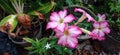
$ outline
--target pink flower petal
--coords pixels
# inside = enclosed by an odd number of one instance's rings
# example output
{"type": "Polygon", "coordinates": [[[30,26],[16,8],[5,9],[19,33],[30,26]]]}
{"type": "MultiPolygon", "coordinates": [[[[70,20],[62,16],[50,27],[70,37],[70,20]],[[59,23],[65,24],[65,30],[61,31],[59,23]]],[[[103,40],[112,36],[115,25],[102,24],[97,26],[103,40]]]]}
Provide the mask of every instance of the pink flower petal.
{"type": "Polygon", "coordinates": [[[106,17],[104,13],[101,17],[102,17],[102,21],[105,21],[106,17]]]}
{"type": "Polygon", "coordinates": [[[102,30],[94,29],[92,32],[98,36],[96,37],[101,37],[105,35],[103,31],[102,30]]]}
{"type": "Polygon", "coordinates": [[[59,30],[55,29],[53,30],[56,32],[55,36],[59,38],[65,34],[59,30]]]}
{"type": "Polygon", "coordinates": [[[99,28],[100,24],[98,22],[94,22],[93,25],[94,28],[99,28]]]}
{"type": "Polygon", "coordinates": [[[93,29],[92,33],[99,35],[98,34],[99,30],[97,29],[93,29]]]}
{"type": "Polygon", "coordinates": [[[106,22],[100,22],[100,26],[101,28],[108,27],[108,23],[106,22]]]}
{"type": "Polygon", "coordinates": [[[75,21],[75,17],[71,14],[69,15],[64,18],[64,22],[68,23],[73,21],[74,19],[75,21]]]}
{"type": "Polygon", "coordinates": [[[102,27],[102,31],[107,34],[110,33],[110,29],[107,27],[103,28],[102,27]]]}
{"type": "Polygon", "coordinates": [[[99,42],[100,41],[105,40],[105,37],[98,37],[99,42]]]}
{"type": "Polygon", "coordinates": [[[79,27],[73,25],[69,27],[69,34],[70,32],[71,36],[75,37],[79,37],[77,36],[83,33],[82,32],[79,27]]]}
{"type": "Polygon", "coordinates": [[[93,38],[91,39],[97,39],[97,35],[92,32],[91,31],[89,35],[91,35],[89,36],[93,38]]]}
{"type": "Polygon", "coordinates": [[[76,38],[72,38],[68,37],[67,42],[68,46],[71,48],[75,48],[78,43],[78,39],[76,38]]]}
{"type": "Polygon", "coordinates": [[[56,27],[57,27],[58,23],[56,22],[48,22],[46,29],[52,28],[52,29],[56,27]]]}
{"type": "Polygon", "coordinates": [[[93,21],[96,22],[93,17],[91,17],[87,12],[86,15],[87,19],[88,18],[87,22],[93,21]]]}
{"type": "Polygon", "coordinates": [[[101,19],[101,21],[107,21],[105,20],[106,18],[105,14],[101,15],[102,14],[98,14],[99,19],[101,19]]]}
{"type": "Polygon", "coordinates": [[[103,31],[101,30],[99,30],[98,35],[98,37],[103,37],[105,35],[103,31]]]}
{"type": "Polygon", "coordinates": [[[59,37],[58,44],[65,46],[66,46],[67,42],[67,37],[66,36],[62,36],[60,39],[59,37]]]}
{"type": "Polygon", "coordinates": [[[86,12],[84,10],[79,8],[75,8],[74,12],[79,12],[77,11],[84,13],[86,12]]]}
{"type": "Polygon", "coordinates": [[[100,41],[105,39],[104,35],[105,35],[103,31],[102,33],[102,30],[95,29],[91,32],[96,35],[92,36],[92,39],[96,39],[100,40],[100,41]]]}
{"type": "Polygon", "coordinates": [[[50,21],[56,21],[56,22],[60,20],[60,18],[58,14],[56,13],[58,12],[53,12],[52,14],[51,12],[50,21]]]}
{"type": "Polygon", "coordinates": [[[62,23],[58,25],[57,28],[59,30],[62,32],[64,32],[64,30],[66,26],[66,24],[64,23],[62,23]]]}
{"type": "Polygon", "coordinates": [[[74,8],[76,9],[73,11],[77,12],[77,11],[81,12],[88,18],[87,22],[94,21],[92,22],[96,22],[93,17],[92,17],[86,12],[82,9],[78,8],[74,8]]]}
{"type": "Polygon", "coordinates": [[[67,14],[67,10],[66,9],[64,10],[59,12],[60,18],[64,18],[67,14]]]}

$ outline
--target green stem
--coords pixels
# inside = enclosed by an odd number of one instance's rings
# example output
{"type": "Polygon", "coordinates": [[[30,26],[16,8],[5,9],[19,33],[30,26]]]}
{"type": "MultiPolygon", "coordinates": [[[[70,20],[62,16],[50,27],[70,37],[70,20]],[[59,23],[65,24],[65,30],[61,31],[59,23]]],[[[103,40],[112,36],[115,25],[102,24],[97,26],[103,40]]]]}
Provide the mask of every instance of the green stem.
{"type": "Polygon", "coordinates": [[[73,5],[71,6],[66,7],[64,8],[74,7],[72,8],[76,7],[80,8],[86,11],[95,18],[97,17],[94,12],[93,12],[89,9],[85,7],[77,5],[73,5]]]}

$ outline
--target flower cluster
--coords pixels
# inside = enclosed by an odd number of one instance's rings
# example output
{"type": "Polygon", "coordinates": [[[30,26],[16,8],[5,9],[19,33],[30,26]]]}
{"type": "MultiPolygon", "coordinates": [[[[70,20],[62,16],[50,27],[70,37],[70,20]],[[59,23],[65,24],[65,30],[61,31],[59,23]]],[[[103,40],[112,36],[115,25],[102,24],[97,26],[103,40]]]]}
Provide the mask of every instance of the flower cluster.
{"type": "Polygon", "coordinates": [[[75,48],[78,43],[78,39],[77,38],[79,35],[80,34],[82,33],[79,27],[78,27],[74,25],[69,26],[68,23],[73,22],[71,21],[75,20],[75,17],[71,14],[67,15],[67,10],[63,10],[61,11],[57,13],[58,12],[53,12],[50,17],[50,22],[48,22],[47,27],[47,29],[52,28],[56,33],[56,37],[59,38],[58,43],[59,44],[64,46],[68,46],[72,48],[75,48]]]}
{"type": "Polygon", "coordinates": [[[93,27],[95,28],[91,31],[89,31],[83,28],[81,28],[75,25],[77,25],[77,23],[76,23],[73,25],[69,25],[69,23],[73,21],[74,19],[75,21],[75,17],[71,14],[67,15],[67,10],[65,9],[66,10],[62,10],[58,12],[52,12],[50,18],[50,22],[48,22],[47,27],[46,29],[50,29],[49,28],[53,29],[56,33],[55,35],[58,39],[58,44],[60,45],[67,46],[71,48],[75,48],[77,46],[78,42],[78,36],[83,32],[90,35],[92,39],[104,40],[105,38],[104,39],[105,34],[106,34],[110,33],[110,29],[107,27],[109,26],[106,20],[105,21],[106,17],[103,13],[102,17],[99,13],[98,15],[99,19],[99,21],[97,21],[86,12],[82,9],[78,8],[75,8],[74,12],[79,12],[83,13],[82,17],[78,20],[78,23],[83,21],[84,19],[88,18],[87,22],[93,21],[91,22],[93,22],[93,27]]]}
{"type": "Polygon", "coordinates": [[[100,40],[100,41],[105,39],[104,35],[105,37],[105,34],[109,34],[110,32],[109,26],[107,20],[105,20],[106,18],[105,14],[102,15],[98,14],[98,16],[99,20],[97,21],[86,12],[83,10],[79,8],[75,8],[75,12],[78,12],[76,11],[81,12],[82,12],[84,16],[88,18],[87,22],[88,20],[88,22],[93,21],[93,25],[94,29],[93,28],[92,32],[88,31],[84,29],[81,30],[88,34],[93,38],[91,39],[96,39],[100,40]]]}
{"type": "Polygon", "coordinates": [[[105,14],[102,15],[98,14],[99,20],[98,21],[93,23],[93,26],[94,28],[92,32],[97,36],[93,37],[93,39],[104,40],[105,38],[105,36],[104,38],[105,34],[109,34],[110,32],[109,26],[107,21],[105,20],[106,18],[105,14]]]}

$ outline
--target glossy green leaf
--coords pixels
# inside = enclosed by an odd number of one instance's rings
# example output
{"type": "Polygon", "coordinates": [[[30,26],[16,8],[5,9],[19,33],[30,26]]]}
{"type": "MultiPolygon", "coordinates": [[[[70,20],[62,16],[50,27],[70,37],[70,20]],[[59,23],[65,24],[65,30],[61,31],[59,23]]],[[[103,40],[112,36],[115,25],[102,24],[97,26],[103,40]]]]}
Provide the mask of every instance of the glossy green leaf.
{"type": "Polygon", "coordinates": [[[28,14],[33,15],[38,15],[34,12],[36,11],[40,11],[38,12],[45,14],[51,11],[55,4],[54,2],[50,2],[46,3],[36,9],[36,10],[28,12],[28,14]]]}
{"type": "Polygon", "coordinates": [[[11,15],[7,16],[1,20],[0,25],[1,26],[8,22],[10,22],[8,23],[12,25],[12,29],[9,31],[11,32],[15,29],[18,23],[18,21],[16,17],[18,15],[11,15]]]}

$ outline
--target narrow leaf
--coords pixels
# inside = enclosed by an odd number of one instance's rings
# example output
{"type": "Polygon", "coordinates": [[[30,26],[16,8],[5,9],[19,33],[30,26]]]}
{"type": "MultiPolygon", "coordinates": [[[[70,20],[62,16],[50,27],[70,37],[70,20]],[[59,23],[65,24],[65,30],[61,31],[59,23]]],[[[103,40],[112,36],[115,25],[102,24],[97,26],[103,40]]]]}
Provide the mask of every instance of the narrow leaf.
{"type": "Polygon", "coordinates": [[[0,25],[1,26],[8,22],[8,23],[12,25],[12,29],[9,31],[11,32],[15,29],[18,23],[17,18],[16,20],[16,15],[11,15],[7,16],[1,20],[0,25]]]}

